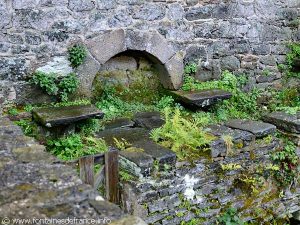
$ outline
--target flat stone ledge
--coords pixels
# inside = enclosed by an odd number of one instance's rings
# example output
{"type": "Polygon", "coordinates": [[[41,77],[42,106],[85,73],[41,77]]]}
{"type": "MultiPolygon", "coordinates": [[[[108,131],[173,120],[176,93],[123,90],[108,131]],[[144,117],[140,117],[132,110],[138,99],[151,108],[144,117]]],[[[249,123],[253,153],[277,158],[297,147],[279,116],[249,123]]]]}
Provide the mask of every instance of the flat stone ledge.
{"type": "Polygon", "coordinates": [[[32,112],[34,120],[46,127],[54,127],[58,126],[71,124],[75,122],[91,118],[96,118],[100,119],[104,117],[104,113],[92,105],[81,105],[79,106],[72,106],[60,107],[54,108],[56,107],[41,108],[33,110],[32,112]]]}
{"type": "Polygon", "coordinates": [[[134,148],[130,148],[133,149],[132,151],[128,150],[120,151],[121,161],[121,167],[122,167],[131,173],[135,174],[134,175],[139,177],[141,175],[146,177],[150,175],[153,165],[154,160],[153,159],[150,155],[145,153],[142,151],[134,151],[134,148]],[[124,158],[122,161],[122,157],[124,158]]]}
{"type": "Polygon", "coordinates": [[[209,90],[193,91],[189,92],[183,91],[173,91],[171,92],[175,97],[178,101],[182,102],[182,103],[192,107],[202,108],[214,104],[218,101],[220,100],[229,99],[232,95],[231,93],[220,89],[212,89],[214,90],[209,90]]]}
{"type": "Polygon", "coordinates": [[[133,146],[139,148],[143,149],[145,153],[153,157],[153,159],[158,161],[158,163],[162,166],[165,164],[171,165],[172,167],[175,166],[177,157],[176,158],[176,154],[172,151],[171,150],[159,145],[154,142],[150,140],[141,140],[134,143],[133,142],[133,146]]]}
{"type": "Polygon", "coordinates": [[[277,128],[281,129],[288,132],[295,133],[300,133],[300,113],[299,111],[296,115],[292,115],[284,112],[274,112],[269,114],[264,117],[263,118],[264,121],[268,122],[277,126],[277,128]]]}
{"type": "Polygon", "coordinates": [[[234,119],[225,123],[226,126],[233,128],[242,130],[247,131],[255,135],[255,137],[260,138],[265,136],[274,134],[276,130],[276,126],[272,125],[273,124],[265,123],[260,121],[242,120],[238,119],[234,119]]]}
{"type": "Polygon", "coordinates": [[[133,120],[134,121],[136,126],[145,128],[150,130],[161,127],[165,122],[161,117],[160,113],[158,112],[142,112],[134,115],[133,120]]]}

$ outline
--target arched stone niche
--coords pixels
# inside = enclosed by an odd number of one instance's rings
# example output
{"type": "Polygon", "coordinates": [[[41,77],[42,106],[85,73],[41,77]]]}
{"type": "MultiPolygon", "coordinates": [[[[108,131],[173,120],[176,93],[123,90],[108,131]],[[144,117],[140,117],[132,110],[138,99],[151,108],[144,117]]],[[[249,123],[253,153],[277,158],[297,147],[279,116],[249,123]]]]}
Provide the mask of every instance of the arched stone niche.
{"type": "Polygon", "coordinates": [[[172,47],[168,44],[167,40],[156,31],[144,31],[128,30],[118,29],[94,37],[86,40],[85,43],[88,51],[88,55],[83,64],[76,71],[79,77],[80,83],[79,91],[81,95],[89,97],[92,95],[92,87],[94,79],[97,73],[105,63],[113,57],[121,53],[128,51],[137,51],[144,54],[154,63],[158,70],[159,79],[164,88],[173,90],[177,90],[181,87],[183,80],[183,73],[184,69],[183,62],[183,53],[180,52],[176,53],[172,47]]]}

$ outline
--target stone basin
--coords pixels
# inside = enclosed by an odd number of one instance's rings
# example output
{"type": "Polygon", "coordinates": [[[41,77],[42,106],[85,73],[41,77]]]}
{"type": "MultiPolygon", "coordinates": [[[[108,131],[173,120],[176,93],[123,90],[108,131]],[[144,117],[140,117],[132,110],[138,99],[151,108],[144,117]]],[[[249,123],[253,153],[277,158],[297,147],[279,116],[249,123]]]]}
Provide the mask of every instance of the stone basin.
{"type": "Polygon", "coordinates": [[[189,106],[193,107],[202,108],[216,103],[217,101],[222,100],[228,99],[233,95],[229,92],[224,90],[218,89],[211,89],[213,90],[208,90],[192,91],[188,92],[184,91],[173,91],[171,92],[175,97],[178,101],[189,106]]]}
{"type": "Polygon", "coordinates": [[[71,124],[75,122],[91,118],[95,118],[102,119],[104,115],[104,113],[92,105],[81,105],[77,106],[55,107],[40,108],[32,110],[33,119],[42,125],[49,128],[58,126],[67,125],[71,124]]]}

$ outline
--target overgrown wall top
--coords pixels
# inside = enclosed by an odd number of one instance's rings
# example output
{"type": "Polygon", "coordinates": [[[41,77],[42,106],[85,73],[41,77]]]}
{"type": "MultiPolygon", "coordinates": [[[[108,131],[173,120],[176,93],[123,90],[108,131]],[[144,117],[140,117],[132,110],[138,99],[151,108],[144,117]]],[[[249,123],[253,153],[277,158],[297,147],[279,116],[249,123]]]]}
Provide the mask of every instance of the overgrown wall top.
{"type": "MultiPolygon", "coordinates": [[[[156,30],[165,37],[176,50],[182,50],[186,52],[184,63],[195,61],[199,64],[197,76],[201,81],[219,77],[222,70],[226,69],[245,73],[249,75],[251,84],[264,88],[272,84],[276,84],[281,77],[277,65],[283,62],[287,50],[286,41],[299,41],[300,37],[299,24],[300,0],[185,0],[83,0],[0,0],[0,99],[17,99],[21,102],[27,98],[26,93],[30,93],[28,85],[25,81],[36,68],[52,60],[56,56],[66,56],[67,47],[76,42],[82,42],[100,33],[117,28],[144,30],[156,30]]],[[[57,64],[64,64],[63,58],[57,58],[57,64]]]]}

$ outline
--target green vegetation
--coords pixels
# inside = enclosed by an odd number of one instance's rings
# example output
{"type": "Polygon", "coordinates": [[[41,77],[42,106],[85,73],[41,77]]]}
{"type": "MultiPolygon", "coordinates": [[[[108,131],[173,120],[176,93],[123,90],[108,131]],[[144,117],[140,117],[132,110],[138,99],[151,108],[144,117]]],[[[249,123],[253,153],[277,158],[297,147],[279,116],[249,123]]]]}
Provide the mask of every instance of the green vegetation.
{"type": "Polygon", "coordinates": [[[223,225],[244,225],[244,224],[240,218],[238,217],[237,213],[237,209],[233,208],[229,208],[226,212],[217,219],[218,223],[218,224],[223,225]]]}
{"type": "Polygon", "coordinates": [[[231,118],[256,118],[259,116],[259,112],[257,103],[257,99],[259,95],[259,91],[255,89],[248,93],[246,93],[240,89],[246,82],[246,76],[240,76],[238,77],[227,71],[222,74],[221,80],[216,80],[205,82],[201,82],[194,79],[196,78],[189,76],[185,76],[183,85],[181,90],[187,91],[200,90],[217,89],[221,89],[229,91],[233,94],[232,98],[219,103],[210,109],[213,118],[217,121],[223,121],[227,120],[231,118]]]}
{"type": "Polygon", "coordinates": [[[8,114],[12,116],[17,116],[19,113],[17,109],[18,108],[16,108],[12,107],[14,108],[9,108],[8,110],[8,114]]]}
{"type": "Polygon", "coordinates": [[[82,46],[77,44],[73,46],[69,48],[68,47],[68,51],[69,57],[68,58],[73,68],[77,68],[78,66],[82,64],[87,55],[86,49],[82,46]]]}
{"type": "Polygon", "coordinates": [[[33,76],[31,80],[33,84],[37,85],[42,89],[49,95],[55,96],[59,98],[60,100],[64,102],[68,101],[68,96],[76,91],[77,87],[78,87],[79,83],[78,79],[74,73],[71,73],[61,79],[56,75],[58,74],[50,73],[48,74],[38,71],[33,74],[33,76]]]}
{"type": "Polygon", "coordinates": [[[24,119],[17,121],[15,123],[22,128],[23,131],[26,136],[35,137],[37,137],[38,133],[38,129],[36,124],[33,122],[29,120],[22,120],[24,119]]]}
{"type": "Polygon", "coordinates": [[[96,131],[97,132],[104,128],[103,127],[100,122],[99,119],[89,119],[84,121],[76,123],[76,128],[80,128],[79,129],[82,135],[87,136],[93,135],[96,131]]]}
{"type": "Polygon", "coordinates": [[[192,75],[196,73],[197,69],[197,64],[195,63],[189,63],[185,65],[184,69],[184,73],[187,75],[192,75]]]}
{"type": "Polygon", "coordinates": [[[284,148],[280,149],[277,151],[272,155],[272,159],[276,165],[278,165],[280,169],[278,170],[274,170],[274,174],[276,179],[279,183],[280,185],[284,186],[288,186],[295,182],[300,178],[298,168],[300,164],[299,163],[299,158],[296,153],[296,147],[292,142],[288,141],[285,144],[284,148]]]}
{"type": "Polygon", "coordinates": [[[153,140],[168,148],[172,149],[177,155],[180,160],[187,159],[199,158],[199,154],[203,154],[203,152],[209,150],[208,145],[214,138],[214,137],[204,132],[198,125],[195,121],[191,121],[183,118],[178,108],[173,114],[170,109],[171,108],[166,108],[164,112],[165,118],[165,123],[162,127],[152,130],[150,135],[153,140]]]}
{"type": "Polygon", "coordinates": [[[124,182],[128,181],[133,180],[135,179],[133,175],[129,174],[127,171],[121,170],[119,171],[120,179],[123,183],[124,182]]]}
{"type": "Polygon", "coordinates": [[[235,170],[243,168],[242,167],[242,166],[238,164],[234,163],[230,163],[228,164],[221,164],[221,166],[222,170],[227,171],[235,170]]]}
{"type": "Polygon", "coordinates": [[[300,71],[295,69],[297,63],[299,68],[300,58],[300,43],[291,43],[289,44],[288,45],[288,49],[289,47],[290,51],[286,56],[286,60],[285,64],[279,64],[278,67],[279,71],[284,73],[286,76],[286,78],[290,78],[292,77],[296,78],[300,78],[300,71]]]}
{"type": "Polygon", "coordinates": [[[100,99],[94,104],[105,113],[105,120],[111,120],[118,117],[130,117],[135,113],[143,111],[162,111],[165,107],[172,106],[174,105],[174,101],[172,97],[168,96],[162,96],[160,100],[155,101],[151,104],[146,104],[139,102],[134,101],[132,102],[125,101],[121,99],[121,98],[117,96],[117,90],[114,88],[109,87],[105,87],[102,95],[100,99]]]}
{"type": "Polygon", "coordinates": [[[294,68],[297,60],[299,64],[300,62],[300,43],[292,43],[288,46],[290,50],[291,51],[287,54],[286,58],[287,70],[287,76],[289,77],[293,77],[300,78],[300,71],[295,71],[294,68]]]}
{"type": "Polygon", "coordinates": [[[270,102],[269,106],[271,111],[284,111],[287,113],[292,114],[296,114],[298,110],[299,112],[300,110],[300,89],[296,87],[292,87],[294,88],[285,88],[279,91],[270,91],[273,97],[270,102]]]}
{"type": "Polygon", "coordinates": [[[56,140],[49,140],[47,143],[47,150],[58,157],[59,158],[63,160],[70,160],[77,159],[83,156],[96,154],[99,153],[105,152],[109,149],[108,148],[104,140],[95,138],[90,136],[91,137],[83,137],[77,134],[74,134],[67,137],[58,139],[56,140]]]}

